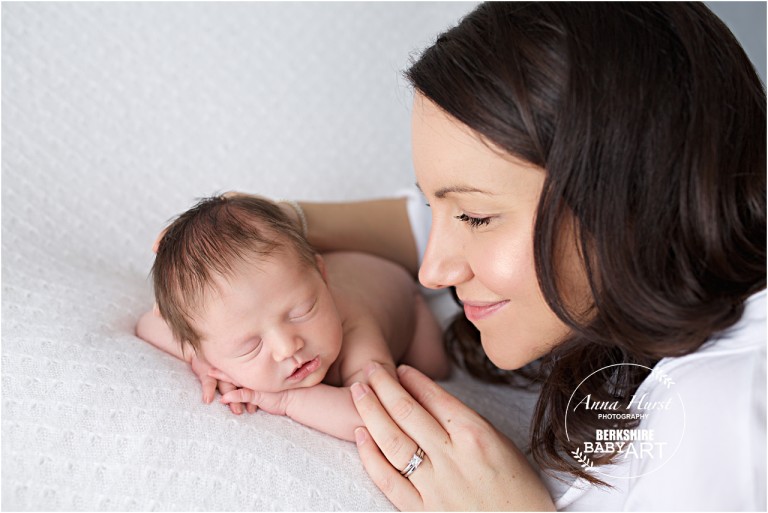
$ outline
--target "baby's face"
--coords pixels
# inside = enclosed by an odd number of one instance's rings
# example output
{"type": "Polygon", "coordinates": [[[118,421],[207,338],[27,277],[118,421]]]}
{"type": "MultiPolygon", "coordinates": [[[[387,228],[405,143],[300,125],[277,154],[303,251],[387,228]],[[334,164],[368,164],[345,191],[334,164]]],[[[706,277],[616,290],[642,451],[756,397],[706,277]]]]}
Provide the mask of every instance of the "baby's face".
{"type": "Polygon", "coordinates": [[[266,392],[313,386],[321,382],[340,352],[342,340],[342,326],[335,304],[322,274],[316,269],[300,262],[294,251],[276,253],[256,264],[238,264],[231,278],[217,278],[215,290],[208,293],[196,325],[202,335],[201,345],[205,358],[239,385],[258,391],[266,392]]]}

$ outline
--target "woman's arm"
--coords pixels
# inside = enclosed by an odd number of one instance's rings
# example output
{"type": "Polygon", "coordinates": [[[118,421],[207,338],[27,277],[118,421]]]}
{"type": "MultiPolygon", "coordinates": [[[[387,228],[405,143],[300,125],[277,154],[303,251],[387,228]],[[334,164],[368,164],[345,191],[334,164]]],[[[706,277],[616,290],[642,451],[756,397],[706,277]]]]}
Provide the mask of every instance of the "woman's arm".
{"type": "MultiPolygon", "coordinates": [[[[356,251],[368,253],[381,257],[401,265],[414,277],[418,275],[418,251],[412,233],[407,211],[407,198],[393,198],[353,202],[335,203],[299,202],[306,217],[308,229],[307,237],[310,243],[318,252],[345,251],[356,251]]],[[[289,203],[279,203],[282,209],[297,225],[301,225],[298,213],[289,203]]],[[[159,244],[166,230],[162,230],[153,243],[153,252],[157,252],[159,244]]],[[[224,196],[246,194],[241,192],[228,192],[224,196]]]]}
{"type": "MultiPolygon", "coordinates": [[[[408,216],[405,198],[395,198],[343,203],[327,203],[299,202],[306,216],[308,228],[308,240],[319,252],[338,251],[358,251],[373,254],[399,264],[415,277],[418,272],[418,255],[408,216]]],[[[285,211],[298,223],[298,215],[290,206],[286,205],[285,211]]]]}

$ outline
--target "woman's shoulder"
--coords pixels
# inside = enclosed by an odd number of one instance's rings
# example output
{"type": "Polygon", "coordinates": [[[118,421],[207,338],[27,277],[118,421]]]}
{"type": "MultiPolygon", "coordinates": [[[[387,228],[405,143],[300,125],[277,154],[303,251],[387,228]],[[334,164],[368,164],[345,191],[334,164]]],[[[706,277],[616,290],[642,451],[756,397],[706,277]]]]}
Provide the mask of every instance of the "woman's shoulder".
{"type": "MultiPolygon", "coordinates": [[[[644,416],[633,433],[637,437],[617,460],[616,479],[608,479],[611,489],[591,486],[583,482],[574,483],[558,500],[557,507],[565,510],[595,509],[609,503],[615,509],[637,510],[764,510],[766,506],[765,486],[766,472],[766,292],[762,291],[748,298],[742,318],[731,328],[713,337],[696,352],[683,356],[661,360],[637,390],[633,400],[644,416]]],[[[606,468],[601,478],[613,474],[606,468]]]]}
{"type": "MultiPolygon", "coordinates": [[[[711,379],[716,375],[735,377],[736,373],[759,366],[765,367],[766,339],[766,291],[762,290],[747,299],[742,317],[737,323],[730,328],[713,336],[696,351],[687,355],[662,359],[655,367],[656,372],[680,376],[679,384],[696,388],[722,388],[727,384],[711,379]]],[[[654,384],[654,380],[647,380],[654,384]]]]}
{"type": "Polygon", "coordinates": [[[638,476],[629,482],[626,509],[765,509],[766,391],[766,293],[761,291],[748,299],[742,319],[731,328],[713,337],[697,351],[688,355],[661,360],[636,393],[648,404],[662,404],[663,400],[676,407],[666,411],[650,411],[648,417],[641,422],[640,428],[653,433],[666,445],[663,462],[640,458],[633,461],[630,476],[638,476]]]}

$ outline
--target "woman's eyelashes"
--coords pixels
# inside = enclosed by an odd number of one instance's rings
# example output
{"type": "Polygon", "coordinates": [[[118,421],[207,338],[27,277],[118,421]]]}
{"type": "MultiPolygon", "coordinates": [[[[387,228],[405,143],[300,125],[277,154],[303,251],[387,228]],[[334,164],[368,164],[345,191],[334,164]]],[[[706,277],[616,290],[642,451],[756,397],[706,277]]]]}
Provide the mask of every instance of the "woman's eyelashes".
{"type": "Polygon", "coordinates": [[[477,228],[488,225],[491,221],[491,217],[473,217],[463,213],[454,218],[467,224],[472,228],[477,228]]]}

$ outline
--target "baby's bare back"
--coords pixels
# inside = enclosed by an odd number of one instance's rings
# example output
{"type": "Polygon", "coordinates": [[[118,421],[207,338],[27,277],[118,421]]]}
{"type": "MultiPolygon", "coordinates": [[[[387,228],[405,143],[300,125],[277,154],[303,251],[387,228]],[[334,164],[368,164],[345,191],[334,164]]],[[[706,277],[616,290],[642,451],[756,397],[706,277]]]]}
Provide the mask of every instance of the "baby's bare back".
{"type": "MultiPolygon", "coordinates": [[[[413,339],[416,320],[415,299],[418,290],[415,282],[405,269],[398,265],[383,259],[362,253],[337,252],[324,255],[328,277],[329,287],[335,300],[346,331],[350,328],[361,324],[376,325],[386,341],[394,361],[399,361],[413,339]]],[[[342,348],[342,352],[350,348],[342,348]]]]}

